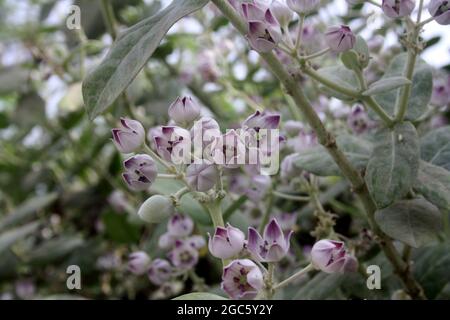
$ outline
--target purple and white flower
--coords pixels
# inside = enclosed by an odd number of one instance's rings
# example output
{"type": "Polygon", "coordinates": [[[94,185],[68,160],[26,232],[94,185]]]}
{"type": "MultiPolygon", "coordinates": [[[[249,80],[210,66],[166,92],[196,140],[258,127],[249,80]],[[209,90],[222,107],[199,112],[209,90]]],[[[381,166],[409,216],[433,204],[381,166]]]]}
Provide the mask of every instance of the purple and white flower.
{"type": "Polygon", "coordinates": [[[188,163],[190,160],[191,152],[191,139],[189,131],[179,127],[175,126],[163,126],[155,128],[151,132],[151,133],[157,153],[164,159],[167,161],[170,161],[177,164],[182,163],[188,163]]]}
{"type": "Polygon", "coordinates": [[[183,98],[178,97],[170,106],[168,110],[169,117],[173,120],[178,124],[182,125],[186,125],[192,122],[197,119],[200,115],[200,107],[193,101],[191,97],[181,97],[183,98]]]}
{"type": "Polygon", "coordinates": [[[218,171],[215,165],[203,163],[204,164],[194,164],[189,165],[186,171],[186,179],[188,183],[194,190],[202,192],[208,191],[214,187],[218,179],[218,171]]]}
{"type": "Polygon", "coordinates": [[[324,272],[329,273],[335,273],[352,272],[356,271],[358,263],[355,257],[347,253],[344,243],[339,241],[329,240],[321,240],[314,244],[311,250],[311,260],[313,265],[318,269],[324,272]]]}
{"type": "Polygon", "coordinates": [[[168,257],[171,262],[176,269],[187,270],[193,268],[197,264],[199,256],[198,250],[188,241],[186,240],[177,239],[175,242],[174,248],[169,252],[168,257]]]}
{"type": "Polygon", "coordinates": [[[349,26],[343,25],[339,26],[333,26],[328,28],[325,34],[325,38],[328,45],[331,50],[337,53],[344,52],[349,50],[353,48],[356,41],[356,38],[349,26]]]}
{"type": "Polygon", "coordinates": [[[139,121],[134,120],[125,118],[120,118],[120,124],[121,124],[120,128],[116,128],[112,129],[113,141],[117,148],[121,153],[129,153],[137,151],[141,147],[145,140],[145,129],[139,121]]]}
{"type": "Polygon", "coordinates": [[[430,4],[429,5],[429,11],[430,13],[434,18],[436,22],[442,25],[446,25],[450,24],[450,1],[444,0],[431,0],[430,4]]]}
{"type": "Polygon", "coordinates": [[[169,221],[167,227],[168,233],[173,236],[177,238],[187,237],[187,236],[191,235],[194,227],[194,224],[191,218],[185,215],[178,213],[174,215],[173,215],[169,221]]]}
{"type": "Polygon", "coordinates": [[[290,239],[292,235],[292,231],[285,234],[282,230],[276,219],[272,218],[269,223],[265,226],[263,237],[258,233],[258,231],[251,227],[248,230],[248,242],[247,247],[250,253],[258,260],[264,262],[276,262],[281,260],[288,252],[290,245],[290,239]]]}
{"type": "Polygon", "coordinates": [[[126,170],[122,175],[129,188],[136,191],[142,191],[148,189],[150,185],[154,182],[157,176],[157,168],[155,163],[153,159],[149,156],[145,154],[139,154],[125,160],[123,164],[126,170]]]}
{"type": "Polygon", "coordinates": [[[150,258],[145,252],[141,251],[136,251],[138,252],[134,252],[129,255],[128,264],[127,269],[131,272],[136,275],[142,275],[146,273],[148,269],[150,262],[150,258]]]}
{"type": "Polygon", "coordinates": [[[262,272],[255,263],[248,259],[233,260],[231,263],[224,267],[221,286],[224,291],[233,299],[254,299],[263,288],[264,284],[262,272]]]}
{"type": "Polygon", "coordinates": [[[415,5],[415,0],[383,0],[382,5],[382,9],[385,14],[389,17],[393,19],[394,19],[407,16],[411,14],[414,9],[415,5]]]}
{"type": "Polygon", "coordinates": [[[280,25],[269,8],[264,8],[260,5],[254,2],[255,3],[242,3],[242,13],[248,25],[248,29],[247,38],[252,48],[257,51],[262,52],[268,52],[275,48],[281,40],[282,36],[280,25]]]}
{"type": "Polygon", "coordinates": [[[244,246],[245,238],[245,234],[240,230],[228,224],[227,227],[216,227],[214,235],[212,236],[208,233],[209,238],[208,247],[212,255],[218,258],[223,259],[229,259],[239,254],[243,250],[244,246]]]}
{"type": "Polygon", "coordinates": [[[172,276],[173,272],[173,268],[167,260],[161,259],[157,258],[159,259],[152,260],[154,261],[151,263],[147,273],[149,280],[154,284],[159,286],[163,284],[169,280],[172,276]]]}

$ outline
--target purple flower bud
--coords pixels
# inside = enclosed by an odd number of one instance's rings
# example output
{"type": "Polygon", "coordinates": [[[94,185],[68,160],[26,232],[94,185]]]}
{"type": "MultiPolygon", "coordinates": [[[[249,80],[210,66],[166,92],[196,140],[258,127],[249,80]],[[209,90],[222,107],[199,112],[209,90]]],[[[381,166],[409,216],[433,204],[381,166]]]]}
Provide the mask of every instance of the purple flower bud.
{"type": "Polygon", "coordinates": [[[293,232],[292,231],[284,234],[276,219],[272,218],[265,228],[263,238],[258,232],[258,231],[251,227],[248,230],[248,242],[247,246],[250,253],[258,260],[264,262],[276,262],[281,260],[288,252],[290,245],[290,239],[293,232]]]}
{"type": "Polygon", "coordinates": [[[244,246],[245,234],[240,230],[228,224],[226,228],[224,227],[216,227],[213,237],[212,238],[208,232],[209,239],[208,248],[212,255],[218,258],[223,259],[229,259],[239,254],[242,250],[244,246]]]}
{"type": "Polygon", "coordinates": [[[338,53],[346,51],[352,49],[354,45],[356,40],[355,36],[349,26],[343,25],[340,26],[333,26],[328,28],[325,34],[326,41],[331,50],[338,53]]]}
{"type": "Polygon", "coordinates": [[[172,200],[165,196],[159,195],[153,195],[144,202],[138,210],[138,214],[141,219],[149,223],[159,223],[171,216],[174,212],[175,208],[174,208],[172,200]]]}
{"type": "Polygon", "coordinates": [[[313,265],[318,269],[324,272],[329,273],[335,273],[352,272],[356,271],[358,264],[356,258],[347,253],[343,242],[330,240],[321,240],[315,243],[311,251],[311,260],[313,265]]]}
{"type": "Polygon", "coordinates": [[[209,151],[206,152],[211,155],[211,157],[216,164],[220,164],[228,168],[236,168],[240,165],[245,163],[246,149],[244,142],[241,137],[236,130],[232,129],[227,131],[226,133],[221,136],[216,138],[208,147],[209,151]]]}
{"type": "Polygon", "coordinates": [[[157,176],[157,168],[155,163],[153,159],[149,156],[145,154],[139,154],[125,160],[123,164],[126,170],[126,172],[122,175],[125,181],[128,185],[130,189],[137,191],[142,191],[147,189],[155,180],[157,176]]]}
{"type": "Polygon", "coordinates": [[[224,291],[233,299],[254,299],[263,287],[264,286],[263,275],[261,271],[254,262],[248,259],[233,260],[231,263],[224,267],[221,286],[224,291]]]}
{"type": "Polygon", "coordinates": [[[146,273],[148,269],[150,262],[150,258],[145,252],[141,251],[136,251],[138,252],[134,252],[129,255],[128,264],[128,270],[134,274],[137,275],[142,275],[146,273]]]}
{"type": "Polygon", "coordinates": [[[293,14],[290,8],[288,7],[282,2],[278,0],[273,0],[270,6],[270,9],[272,13],[275,17],[281,26],[286,27],[288,27],[289,24],[292,19],[293,14]]]}
{"type": "Polygon", "coordinates": [[[250,178],[250,182],[248,187],[245,192],[245,193],[250,200],[256,203],[260,201],[266,196],[268,191],[270,190],[272,183],[270,176],[266,175],[255,175],[250,178]]]}
{"type": "Polygon", "coordinates": [[[26,280],[21,280],[15,283],[15,291],[17,296],[21,299],[27,300],[28,299],[32,299],[36,292],[36,287],[32,279],[24,279],[26,280]]]}
{"type": "Polygon", "coordinates": [[[394,19],[407,16],[411,14],[414,9],[415,5],[415,1],[413,0],[383,0],[382,5],[382,9],[385,14],[389,17],[393,19],[394,19]]]}
{"type": "Polygon", "coordinates": [[[450,103],[450,76],[445,77],[447,78],[439,78],[433,82],[433,91],[431,99],[431,103],[436,106],[442,107],[445,106],[450,103]]]}
{"type": "Polygon", "coordinates": [[[171,161],[175,163],[182,163],[186,160],[190,160],[191,137],[189,131],[179,127],[175,126],[161,126],[151,131],[157,153],[163,158],[168,161],[171,161]]]}
{"type": "Polygon", "coordinates": [[[148,276],[151,282],[156,285],[161,285],[168,281],[172,276],[172,273],[173,269],[169,262],[167,260],[161,259],[155,259],[151,264],[148,270],[148,276]]]}
{"type": "Polygon", "coordinates": [[[261,52],[268,52],[275,48],[280,41],[282,37],[280,25],[272,13],[270,9],[265,9],[255,3],[242,3],[242,12],[248,24],[248,30],[247,39],[254,50],[261,52]]]}
{"type": "Polygon", "coordinates": [[[191,218],[185,215],[178,213],[174,215],[173,215],[169,221],[167,227],[168,233],[173,236],[177,238],[185,237],[190,235],[192,233],[194,226],[194,224],[191,218]]]}
{"type": "MultiPolygon", "coordinates": [[[[217,138],[221,136],[221,133],[219,125],[216,120],[209,117],[203,117],[196,121],[191,129],[190,133],[193,141],[193,145],[196,147],[201,145],[203,149],[209,145],[217,138]]],[[[198,155],[195,156],[199,157],[198,155]]]]}
{"type": "Polygon", "coordinates": [[[200,113],[200,107],[193,101],[191,97],[186,97],[180,98],[178,97],[170,106],[168,110],[169,117],[173,120],[178,124],[186,125],[190,123],[199,117],[200,113]]]}
{"type": "Polygon", "coordinates": [[[121,127],[112,129],[113,141],[117,148],[121,153],[130,153],[136,151],[143,143],[145,139],[145,130],[140,122],[130,119],[120,118],[121,127]]]}
{"type": "Polygon", "coordinates": [[[185,240],[194,248],[198,250],[206,246],[206,242],[203,236],[198,235],[194,235],[189,237],[185,240]]]}
{"type": "Polygon", "coordinates": [[[261,112],[262,111],[257,111],[247,118],[242,124],[242,128],[249,128],[253,129],[258,132],[261,129],[274,129],[278,128],[281,118],[280,114],[276,113],[270,113],[265,111],[261,112]]]}
{"type": "Polygon", "coordinates": [[[158,242],[158,246],[162,249],[168,249],[174,246],[175,242],[177,238],[175,237],[171,234],[167,232],[160,236],[158,242]]]}
{"type": "Polygon", "coordinates": [[[361,105],[357,104],[352,107],[352,110],[347,119],[347,123],[354,133],[359,134],[365,133],[366,132],[371,128],[373,124],[364,108],[361,105]]]}
{"type": "Polygon", "coordinates": [[[218,177],[218,171],[215,165],[205,164],[190,164],[186,171],[186,179],[188,183],[193,189],[197,191],[204,192],[209,190],[213,188],[217,181],[218,177]]]}
{"type": "Polygon", "coordinates": [[[440,0],[431,0],[430,4],[429,5],[429,11],[431,15],[435,18],[436,22],[442,25],[446,25],[450,24],[450,1],[440,0]]]}
{"type": "Polygon", "coordinates": [[[196,248],[195,248],[187,241],[180,240],[176,240],[174,248],[169,252],[168,256],[170,260],[175,267],[179,269],[185,270],[190,269],[196,265],[198,261],[199,254],[196,248]]]}
{"type": "Polygon", "coordinates": [[[290,8],[294,11],[299,14],[307,14],[317,9],[320,3],[320,0],[286,0],[287,4],[289,8],[290,8]]]}

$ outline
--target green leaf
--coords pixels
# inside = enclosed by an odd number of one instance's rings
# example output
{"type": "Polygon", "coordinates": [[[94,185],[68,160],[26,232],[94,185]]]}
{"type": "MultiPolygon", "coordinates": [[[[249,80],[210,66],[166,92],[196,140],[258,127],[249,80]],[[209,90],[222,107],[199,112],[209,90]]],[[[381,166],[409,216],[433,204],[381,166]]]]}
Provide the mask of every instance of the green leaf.
{"type": "Polygon", "coordinates": [[[423,161],[421,161],[417,181],[414,186],[414,190],[419,193],[423,196],[429,201],[438,207],[444,210],[450,210],[450,172],[442,168],[423,161]]]}
{"type": "Polygon", "coordinates": [[[34,197],[26,201],[12,212],[4,217],[0,222],[0,231],[5,229],[8,227],[18,224],[35,214],[37,211],[42,209],[53,203],[57,198],[57,193],[51,193],[46,195],[34,197]]]}
{"type": "Polygon", "coordinates": [[[437,166],[443,167],[450,172],[450,126],[446,126],[435,130],[431,131],[427,134],[421,139],[421,155],[422,159],[431,163],[437,166]]]}
{"type": "Polygon", "coordinates": [[[206,292],[195,292],[193,293],[185,294],[177,297],[172,300],[228,300],[227,298],[214,294],[206,292]]]}
{"type": "Polygon", "coordinates": [[[350,50],[342,53],[340,58],[342,62],[347,69],[354,70],[359,70],[360,68],[359,62],[358,59],[358,55],[355,51],[351,50],[350,50]]]}
{"type": "Polygon", "coordinates": [[[39,226],[39,222],[34,222],[23,226],[13,229],[7,231],[0,234],[0,254],[3,254],[3,251],[6,250],[16,242],[24,238],[37,230],[39,226]]]}
{"type": "Polygon", "coordinates": [[[393,76],[395,77],[384,78],[371,84],[367,90],[362,93],[363,95],[368,96],[379,94],[393,90],[411,83],[411,81],[404,77],[400,76],[393,76]]]}
{"type": "Polygon", "coordinates": [[[427,244],[435,239],[442,226],[442,216],[439,210],[435,206],[424,199],[413,199],[411,200],[402,200],[384,209],[376,211],[375,216],[375,220],[383,231],[388,235],[394,239],[402,241],[412,247],[417,248],[427,244]]]}
{"type": "MultiPolygon", "coordinates": [[[[320,75],[336,83],[339,83],[343,87],[354,90],[358,90],[358,83],[354,72],[350,70],[343,66],[337,66],[325,67],[318,70],[317,71],[320,75]]],[[[320,86],[321,90],[339,99],[346,100],[352,100],[352,98],[342,94],[334,91],[324,86],[320,86]]]]}
{"type": "MultiPolygon", "coordinates": [[[[413,76],[411,92],[406,117],[407,120],[415,120],[418,118],[424,113],[431,98],[432,88],[432,69],[424,60],[419,59],[416,64],[413,76]]],[[[383,79],[399,76],[403,76],[403,72],[407,57],[407,53],[403,53],[396,56],[393,60],[382,78],[383,79]]],[[[398,90],[396,90],[374,96],[376,100],[389,115],[394,116],[395,110],[395,103],[398,90]]],[[[373,111],[369,113],[373,116],[373,111]]]]}
{"type": "Polygon", "coordinates": [[[26,259],[30,264],[43,266],[52,263],[59,261],[64,258],[70,254],[76,249],[80,247],[84,243],[83,239],[79,237],[69,236],[61,236],[61,237],[48,240],[43,243],[26,254],[26,259]]]}
{"type": "Polygon", "coordinates": [[[376,135],[374,140],[376,143],[371,157],[367,167],[365,179],[367,183],[369,190],[378,207],[383,208],[391,204],[396,200],[404,198],[411,188],[416,180],[419,167],[419,141],[415,127],[410,122],[406,122],[395,125],[392,129],[386,128],[381,129],[376,135]]]}
{"type": "Polygon", "coordinates": [[[106,233],[109,238],[117,242],[122,243],[134,243],[138,241],[140,236],[139,227],[129,222],[126,215],[113,212],[108,212],[102,215],[102,220],[104,224],[106,233]]]}
{"type": "Polygon", "coordinates": [[[353,48],[353,49],[358,55],[358,60],[361,67],[362,68],[366,68],[368,65],[370,61],[370,52],[368,46],[366,42],[362,37],[358,35],[356,38],[355,44],[353,48]]]}
{"type": "MultiPolygon", "coordinates": [[[[318,146],[316,147],[310,148],[298,153],[295,162],[295,166],[319,176],[337,176],[341,175],[339,168],[323,146],[318,146]]],[[[361,170],[365,169],[369,160],[370,155],[372,151],[372,145],[370,142],[358,137],[347,135],[342,135],[337,137],[336,141],[338,146],[344,153],[355,167],[361,170]]]]}
{"type": "Polygon", "coordinates": [[[413,257],[414,263],[413,267],[414,273],[414,277],[419,281],[423,288],[427,297],[430,299],[435,299],[436,297],[450,281],[450,274],[449,270],[450,260],[450,243],[447,242],[433,246],[429,246],[421,248],[414,253],[413,257]]]}
{"type": "Polygon", "coordinates": [[[103,61],[86,79],[83,83],[83,98],[90,118],[93,119],[111,105],[117,98],[127,87],[140,71],[156,49],[164,36],[172,26],[176,22],[185,16],[203,7],[209,0],[174,0],[168,7],[153,16],[143,20],[125,31],[116,41],[103,61]]]}
{"type": "Polygon", "coordinates": [[[293,299],[298,300],[320,300],[330,298],[334,294],[341,284],[344,278],[344,274],[327,274],[322,272],[315,275],[310,281],[303,285],[301,287],[295,295],[293,299]]]}

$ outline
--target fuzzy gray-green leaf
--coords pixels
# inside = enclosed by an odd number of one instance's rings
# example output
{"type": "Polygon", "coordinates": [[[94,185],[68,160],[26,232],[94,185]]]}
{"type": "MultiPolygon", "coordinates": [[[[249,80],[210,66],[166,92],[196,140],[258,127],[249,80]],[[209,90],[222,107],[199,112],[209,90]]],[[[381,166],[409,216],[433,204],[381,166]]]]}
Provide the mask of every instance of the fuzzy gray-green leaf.
{"type": "Polygon", "coordinates": [[[400,76],[393,76],[395,77],[383,78],[371,84],[368,89],[363,92],[362,94],[366,96],[374,95],[382,93],[389,92],[390,91],[411,83],[411,81],[404,77],[400,76]]]}
{"type": "Polygon", "coordinates": [[[429,201],[440,208],[444,210],[450,210],[450,172],[445,169],[426,162],[421,160],[417,181],[414,186],[414,190],[422,195],[429,201]]]}
{"type": "Polygon", "coordinates": [[[164,36],[175,22],[187,15],[203,7],[209,0],[174,0],[169,6],[155,15],[140,22],[126,30],[116,41],[111,48],[108,54],[101,64],[89,75],[83,83],[83,98],[90,118],[93,119],[111,105],[117,98],[127,87],[140,71],[156,49],[164,36]]]}
{"type": "Polygon", "coordinates": [[[401,199],[408,193],[416,180],[419,167],[419,141],[415,127],[409,122],[398,124],[391,128],[382,128],[376,135],[374,140],[376,143],[370,160],[368,164],[365,178],[370,192],[378,207],[383,208],[391,204],[396,200],[401,199]]]}
{"type": "Polygon", "coordinates": [[[429,162],[433,164],[444,168],[450,172],[450,126],[446,126],[441,128],[434,130],[430,132],[421,139],[421,155],[422,159],[429,162]]]}
{"type": "Polygon", "coordinates": [[[437,234],[440,230],[442,226],[442,216],[439,210],[432,204],[424,199],[413,199],[409,200],[401,200],[390,206],[375,213],[375,219],[377,223],[383,231],[392,238],[403,242],[412,247],[417,248],[427,244],[435,240],[437,234]]]}

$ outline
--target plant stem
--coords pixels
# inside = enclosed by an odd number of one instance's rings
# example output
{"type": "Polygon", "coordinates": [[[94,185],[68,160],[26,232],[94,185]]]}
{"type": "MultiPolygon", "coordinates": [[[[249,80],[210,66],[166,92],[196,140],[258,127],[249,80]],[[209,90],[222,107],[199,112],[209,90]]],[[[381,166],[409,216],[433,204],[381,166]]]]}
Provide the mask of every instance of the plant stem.
{"type": "Polygon", "coordinates": [[[274,263],[270,263],[272,262],[268,263],[268,269],[266,275],[265,284],[265,296],[267,300],[271,300],[274,294],[273,280],[274,276],[274,271],[275,267],[274,263]]]}
{"type": "Polygon", "coordinates": [[[273,196],[271,192],[268,196],[267,205],[265,211],[258,229],[259,233],[262,233],[269,220],[273,205],[273,196]]]}
{"type": "MultiPolygon", "coordinates": [[[[357,169],[350,163],[348,159],[337,146],[335,138],[332,134],[328,132],[302,90],[298,85],[294,78],[287,72],[277,58],[271,53],[259,53],[264,60],[272,72],[284,86],[290,96],[291,95],[298,107],[303,113],[308,122],[317,135],[319,142],[325,147],[344,175],[351,183],[354,191],[358,194],[366,210],[369,222],[372,228],[380,239],[380,243],[386,255],[393,265],[395,270],[402,280],[408,292],[413,298],[424,299],[426,298],[421,287],[415,280],[410,272],[409,267],[405,265],[392,243],[391,239],[381,231],[375,222],[374,215],[377,209],[363,178],[357,169]]],[[[241,33],[246,34],[247,30],[246,25],[230,4],[225,0],[211,0],[218,8],[241,33]]],[[[353,95],[355,90],[350,90],[353,95]]]]}
{"type": "Polygon", "coordinates": [[[297,37],[295,47],[295,51],[297,54],[299,50],[301,45],[303,32],[303,28],[305,19],[305,14],[299,14],[299,21],[297,37]]]}
{"type": "Polygon", "coordinates": [[[101,9],[104,20],[108,31],[113,39],[114,41],[117,37],[117,33],[116,22],[114,15],[112,6],[110,1],[108,0],[101,0],[101,9]]]}
{"type": "Polygon", "coordinates": [[[360,93],[357,91],[347,87],[342,86],[329,79],[326,78],[321,75],[316,71],[312,68],[308,66],[303,67],[303,72],[308,75],[315,80],[334,90],[335,91],[345,95],[356,99],[360,97],[360,93]]]}
{"type": "Polygon", "coordinates": [[[330,48],[325,48],[315,53],[309,54],[311,55],[303,56],[299,56],[298,58],[302,60],[311,60],[315,58],[319,57],[329,52],[330,50],[330,48]]]}
{"type": "Polygon", "coordinates": [[[371,4],[381,8],[381,5],[375,1],[373,0],[368,0],[367,2],[371,4]]]}
{"type": "Polygon", "coordinates": [[[290,200],[302,202],[311,200],[310,199],[310,197],[306,196],[299,196],[288,194],[278,191],[273,190],[272,193],[274,195],[280,198],[290,200]]]}
{"type": "Polygon", "coordinates": [[[289,284],[298,278],[307,273],[310,271],[314,270],[314,268],[312,264],[309,264],[304,268],[294,274],[288,278],[279,283],[273,287],[273,290],[277,290],[282,288],[289,284]]]}
{"type": "Polygon", "coordinates": [[[383,121],[388,127],[392,127],[394,123],[394,121],[385,111],[372,96],[367,96],[369,97],[364,97],[362,100],[365,105],[373,110],[383,121]]]}

